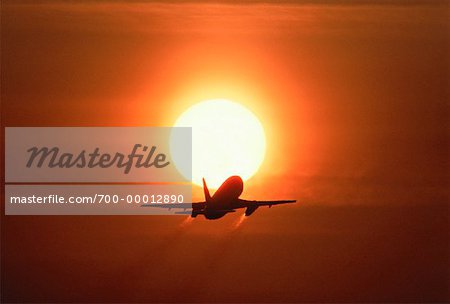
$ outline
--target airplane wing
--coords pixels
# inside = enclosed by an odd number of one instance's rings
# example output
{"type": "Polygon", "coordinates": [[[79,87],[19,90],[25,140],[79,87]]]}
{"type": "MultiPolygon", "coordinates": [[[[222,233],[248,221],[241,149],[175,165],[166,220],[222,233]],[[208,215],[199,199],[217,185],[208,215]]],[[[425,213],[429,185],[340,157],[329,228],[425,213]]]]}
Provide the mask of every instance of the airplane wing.
{"type": "Polygon", "coordinates": [[[238,201],[240,206],[238,207],[241,208],[246,208],[245,215],[248,216],[255,212],[258,207],[265,206],[269,206],[269,208],[273,205],[277,205],[289,203],[294,203],[297,201],[295,200],[281,200],[265,201],[247,200],[239,199],[238,201]]]}
{"type": "Polygon", "coordinates": [[[252,207],[256,206],[258,207],[263,206],[267,206],[271,207],[272,205],[276,205],[290,203],[294,203],[297,201],[295,200],[281,200],[265,201],[247,200],[239,199],[239,202],[245,206],[246,207],[252,207]]]}

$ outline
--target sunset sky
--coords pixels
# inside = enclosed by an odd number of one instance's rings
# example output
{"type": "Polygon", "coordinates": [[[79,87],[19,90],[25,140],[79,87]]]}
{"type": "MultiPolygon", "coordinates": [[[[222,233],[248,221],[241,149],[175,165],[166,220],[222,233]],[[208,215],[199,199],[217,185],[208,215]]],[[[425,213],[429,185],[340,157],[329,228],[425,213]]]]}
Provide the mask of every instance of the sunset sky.
{"type": "MultiPolygon", "coordinates": [[[[226,98],[243,104],[259,118],[267,135],[267,155],[257,174],[245,183],[243,197],[253,199],[298,199],[297,205],[260,209],[237,228],[233,226],[240,215],[230,215],[220,221],[197,219],[184,226],[184,217],[75,217],[6,217],[2,214],[2,297],[10,302],[87,301],[91,302],[112,301],[207,301],[275,302],[322,301],[448,301],[448,188],[449,12],[448,1],[253,1],[244,5],[237,1],[126,2],[119,1],[2,1],[1,30],[1,80],[2,126],[172,126],[186,108],[205,99],[226,98]]],[[[194,187],[194,198],[202,199],[200,187],[194,187]]]]}

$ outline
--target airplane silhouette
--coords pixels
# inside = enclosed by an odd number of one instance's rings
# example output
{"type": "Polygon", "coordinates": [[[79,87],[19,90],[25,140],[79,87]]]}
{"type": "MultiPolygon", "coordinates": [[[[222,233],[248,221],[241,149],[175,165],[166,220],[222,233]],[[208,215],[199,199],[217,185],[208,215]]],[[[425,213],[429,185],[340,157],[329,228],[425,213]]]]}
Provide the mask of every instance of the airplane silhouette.
{"type": "Polygon", "coordinates": [[[171,209],[173,208],[188,209],[192,208],[192,211],[174,212],[177,214],[189,214],[194,218],[201,213],[207,219],[218,219],[231,212],[236,212],[236,209],[242,208],[246,208],[245,216],[249,216],[255,212],[258,207],[265,206],[269,206],[288,203],[295,203],[297,200],[284,200],[268,201],[244,200],[239,198],[243,191],[243,182],[240,176],[231,176],[224,182],[212,196],[210,194],[204,178],[203,179],[203,186],[205,198],[205,201],[192,203],[158,204],[159,205],[149,204],[142,205],[142,207],[154,207],[171,209]]]}

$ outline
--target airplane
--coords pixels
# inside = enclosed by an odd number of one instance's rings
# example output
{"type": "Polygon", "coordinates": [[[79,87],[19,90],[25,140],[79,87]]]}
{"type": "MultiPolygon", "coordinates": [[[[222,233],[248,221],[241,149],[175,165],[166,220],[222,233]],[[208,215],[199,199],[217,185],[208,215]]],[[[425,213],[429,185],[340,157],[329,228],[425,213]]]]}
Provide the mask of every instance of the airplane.
{"type": "Polygon", "coordinates": [[[218,219],[224,216],[228,213],[236,212],[236,209],[242,208],[246,208],[245,212],[245,216],[249,216],[255,212],[258,207],[276,205],[288,203],[295,203],[297,200],[283,200],[267,201],[245,200],[239,198],[243,191],[243,181],[241,177],[237,176],[231,176],[224,182],[212,196],[210,194],[204,178],[203,179],[203,188],[205,197],[205,201],[201,202],[168,204],[160,204],[156,205],[152,204],[146,204],[141,207],[154,207],[171,209],[173,208],[188,209],[192,208],[192,211],[175,212],[175,214],[189,214],[194,218],[201,214],[207,219],[211,220],[218,219]]]}

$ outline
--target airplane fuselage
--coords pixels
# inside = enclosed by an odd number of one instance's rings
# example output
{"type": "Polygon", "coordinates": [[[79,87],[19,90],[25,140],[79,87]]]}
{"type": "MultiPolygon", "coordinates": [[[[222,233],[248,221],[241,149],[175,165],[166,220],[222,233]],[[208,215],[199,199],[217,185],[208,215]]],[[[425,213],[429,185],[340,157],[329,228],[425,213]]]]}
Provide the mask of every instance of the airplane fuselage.
{"type": "MultiPolygon", "coordinates": [[[[202,214],[208,219],[217,219],[222,217],[228,213],[235,212],[235,209],[240,208],[244,208],[245,206],[239,198],[243,191],[243,180],[238,176],[232,176],[225,181],[218,189],[211,198],[207,199],[205,208],[202,210],[202,214]]],[[[194,209],[193,216],[197,216],[194,209]]]]}

